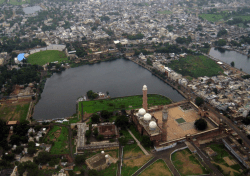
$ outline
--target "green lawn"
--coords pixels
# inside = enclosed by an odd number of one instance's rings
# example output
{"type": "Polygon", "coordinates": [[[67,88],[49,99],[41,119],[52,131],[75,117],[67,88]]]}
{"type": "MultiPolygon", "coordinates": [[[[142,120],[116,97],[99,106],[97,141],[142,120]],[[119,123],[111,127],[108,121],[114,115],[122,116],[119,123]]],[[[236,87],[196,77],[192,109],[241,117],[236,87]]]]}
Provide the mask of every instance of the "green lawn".
{"type": "Polygon", "coordinates": [[[57,61],[60,63],[63,61],[69,60],[68,59],[66,55],[63,51],[51,50],[46,50],[48,51],[43,51],[29,55],[27,59],[27,62],[31,64],[44,65],[44,64],[52,62],[57,61]]]}
{"type": "Polygon", "coordinates": [[[13,0],[9,0],[9,4],[16,5],[29,4],[30,2],[30,0],[24,0],[26,1],[19,0],[21,1],[13,0]]]}
{"type": "Polygon", "coordinates": [[[46,139],[47,143],[49,141],[53,141],[54,143],[51,149],[50,153],[53,154],[67,154],[69,153],[68,138],[68,129],[65,127],[54,126],[49,132],[47,137],[46,139]],[[55,133],[57,130],[61,130],[60,135],[58,138],[55,138],[55,133]],[[55,139],[54,141],[52,140],[55,139]]]}
{"type": "Polygon", "coordinates": [[[0,106],[0,118],[5,121],[11,120],[15,121],[13,120],[19,120],[17,121],[24,122],[22,121],[26,120],[27,115],[30,103],[24,103],[26,104],[16,105],[12,104],[8,105],[4,105],[0,106]]]}
{"type": "Polygon", "coordinates": [[[178,60],[171,61],[171,62],[168,66],[174,70],[175,71],[183,75],[184,76],[190,76],[195,78],[203,76],[207,76],[210,77],[218,75],[222,73],[223,73],[223,69],[213,60],[208,58],[208,57],[202,55],[196,56],[198,55],[189,55],[184,58],[181,58],[178,60]]]}
{"type": "Polygon", "coordinates": [[[172,14],[172,12],[168,10],[163,10],[165,11],[157,11],[157,13],[162,14],[172,14]]]}
{"type": "MultiPolygon", "coordinates": [[[[86,101],[80,102],[79,107],[80,112],[82,112],[93,113],[104,110],[112,111],[124,109],[124,108],[128,110],[128,109],[132,109],[141,108],[142,106],[142,95],[137,95],[139,96],[132,96],[120,98],[114,98],[102,100],[86,101]],[[83,105],[83,110],[82,107],[82,103],[83,105]]],[[[148,106],[161,105],[171,104],[171,100],[163,96],[159,95],[148,94],[148,106]]]]}
{"type": "Polygon", "coordinates": [[[199,16],[202,18],[207,20],[211,22],[216,22],[222,20],[223,20],[223,16],[219,14],[200,14],[199,16]]]}
{"type": "Polygon", "coordinates": [[[117,165],[119,164],[115,163],[116,164],[112,163],[110,166],[103,170],[99,171],[99,174],[103,176],[115,176],[117,171],[117,165]]]}
{"type": "Polygon", "coordinates": [[[212,144],[208,146],[217,153],[217,155],[212,157],[213,161],[214,159],[215,165],[216,167],[224,173],[228,172],[224,170],[217,164],[220,164],[230,168],[236,171],[236,172],[234,172],[234,174],[235,176],[237,175],[241,175],[241,173],[235,173],[240,170],[241,168],[242,167],[238,164],[237,164],[230,166],[227,164],[223,158],[225,157],[229,157],[227,158],[235,160],[229,153],[226,148],[225,148],[223,144],[212,144]]]}
{"type": "Polygon", "coordinates": [[[178,119],[175,120],[180,124],[186,122],[183,118],[180,118],[178,119]]]}
{"type": "Polygon", "coordinates": [[[3,4],[5,1],[6,0],[0,0],[0,4],[3,4]]]}

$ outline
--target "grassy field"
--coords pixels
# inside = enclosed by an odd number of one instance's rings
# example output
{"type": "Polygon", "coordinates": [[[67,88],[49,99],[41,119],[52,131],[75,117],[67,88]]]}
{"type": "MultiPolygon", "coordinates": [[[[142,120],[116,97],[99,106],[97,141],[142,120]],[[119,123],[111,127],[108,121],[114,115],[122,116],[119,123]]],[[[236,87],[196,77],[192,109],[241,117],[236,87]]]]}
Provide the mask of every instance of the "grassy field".
{"type": "Polygon", "coordinates": [[[49,142],[49,141],[53,141],[54,143],[51,149],[50,153],[53,154],[67,154],[69,153],[68,140],[68,129],[66,127],[54,126],[49,132],[47,136],[47,137],[46,141],[49,142]]]}
{"type": "Polygon", "coordinates": [[[30,103],[25,102],[25,103],[12,104],[2,105],[0,107],[0,118],[4,120],[5,121],[13,120],[17,120],[21,122],[25,120],[27,115],[30,103]]]}
{"type": "Polygon", "coordinates": [[[166,11],[157,11],[157,13],[162,14],[172,14],[172,12],[168,10],[164,10],[166,11]]]}
{"type": "Polygon", "coordinates": [[[137,144],[132,144],[130,145],[126,145],[123,149],[123,154],[124,152],[123,159],[124,157],[122,170],[121,172],[123,176],[130,176],[135,172],[148,161],[153,157],[150,155],[144,155],[144,154],[140,148],[137,144]]]}
{"type": "MultiPolygon", "coordinates": [[[[142,95],[137,95],[139,96],[132,96],[120,98],[116,98],[101,100],[88,101],[84,101],[79,103],[79,108],[80,112],[94,113],[100,111],[105,110],[112,111],[124,109],[132,109],[141,108],[142,106],[142,95]],[[83,110],[82,107],[82,103],[83,105],[83,110]]],[[[167,98],[160,95],[152,95],[148,94],[148,106],[161,105],[171,104],[171,100],[167,98]]]]}
{"type": "Polygon", "coordinates": [[[223,16],[219,14],[200,14],[199,16],[202,18],[207,20],[211,22],[216,22],[222,20],[223,20],[223,16]]]}
{"type": "Polygon", "coordinates": [[[48,51],[43,51],[29,55],[27,59],[27,62],[31,64],[44,65],[44,64],[52,62],[57,61],[60,63],[63,61],[68,60],[68,59],[65,53],[61,51],[53,50],[46,50],[48,51]]]}
{"type": "Polygon", "coordinates": [[[9,0],[9,4],[16,5],[29,4],[30,2],[30,0],[23,0],[25,1],[19,0],[21,1],[13,0],[9,0]]]}
{"type": "Polygon", "coordinates": [[[138,175],[141,176],[150,176],[148,175],[153,176],[172,176],[172,174],[165,162],[161,159],[158,160],[148,167],[140,174],[138,175]]]}
{"type": "Polygon", "coordinates": [[[223,73],[223,69],[214,61],[205,56],[201,55],[197,56],[193,55],[189,55],[184,58],[180,58],[179,60],[175,60],[171,62],[168,66],[174,70],[175,71],[183,75],[184,76],[190,76],[195,78],[203,76],[207,76],[209,77],[217,75],[223,73]]]}
{"type": "Polygon", "coordinates": [[[212,144],[208,146],[217,153],[217,155],[212,157],[212,158],[214,161],[214,163],[213,164],[222,172],[226,175],[230,172],[231,172],[230,176],[238,176],[242,174],[242,173],[238,171],[241,169],[241,166],[234,161],[236,160],[232,157],[224,146],[223,144],[212,144]],[[225,160],[226,158],[234,162],[230,167],[225,160]]]}
{"type": "Polygon", "coordinates": [[[172,155],[172,161],[174,165],[179,172],[182,176],[191,175],[196,175],[207,174],[210,172],[206,170],[205,167],[203,167],[193,154],[187,149],[186,149],[184,150],[183,150],[176,152],[172,155]]]}
{"type": "Polygon", "coordinates": [[[0,4],[3,4],[5,1],[6,0],[0,0],[0,4]]]}

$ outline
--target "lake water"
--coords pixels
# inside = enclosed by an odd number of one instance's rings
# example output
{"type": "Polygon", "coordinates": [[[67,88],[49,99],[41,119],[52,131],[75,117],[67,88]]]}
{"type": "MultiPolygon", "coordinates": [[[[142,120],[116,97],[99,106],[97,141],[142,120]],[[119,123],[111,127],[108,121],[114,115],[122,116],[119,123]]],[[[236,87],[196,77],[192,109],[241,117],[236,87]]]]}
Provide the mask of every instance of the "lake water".
{"type": "Polygon", "coordinates": [[[42,8],[39,6],[33,6],[31,7],[27,7],[23,8],[23,10],[25,13],[26,14],[31,14],[36,12],[37,11],[41,10],[42,8]]]}
{"type": "Polygon", "coordinates": [[[245,55],[239,53],[235,51],[225,50],[224,49],[220,50],[219,50],[215,48],[211,48],[209,55],[210,55],[230,65],[233,60],[235,64],[235,67],[239,69],[242,68],[243,71],[249,74],[250,74],[250,58],[249,58],[245,55]]]}
{"type": "Polygon", "coordinates": [[[176,102],[185,99],[177,91],[153,75],[147,70],[131,61],[123,59],[119,59],[109,62],[103,62],[92,65],[86,65],[75,68],[71,68],[66,70],[60,74],[54,74],[49,78],[47,79],[44,90],[38,103],[35,107],[33,119],[50,119],[68,117],[72,115],[76,112],[76,101],[78,97],[85,95],[88,90],[92,90],[96,92],[104,92],[109,91],[109,95],[112,97],[128,96],[142,94],[142,88],[144,84],[148,86],[148,93],[160,94],[168,97],[176,102]]]}

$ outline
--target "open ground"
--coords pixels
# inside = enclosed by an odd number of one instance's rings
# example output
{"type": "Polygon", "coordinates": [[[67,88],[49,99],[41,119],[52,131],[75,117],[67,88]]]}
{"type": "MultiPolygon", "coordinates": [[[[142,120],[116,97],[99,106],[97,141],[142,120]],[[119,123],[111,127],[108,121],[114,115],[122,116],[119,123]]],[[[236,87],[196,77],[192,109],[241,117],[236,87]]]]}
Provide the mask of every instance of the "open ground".
{"type": "Polygon", "coordinates": [[[169,169],[165,162],[161,159],[158,160],[146,169],[139,175],[142,176],[150,176],[148,175],[153,176],[172,176],[172,174],[169,169]]]}
{"type": "Polygon", "coordinates": [[[199,161],[196,159],[195,155],[191,153],[188,149],[186,149],[174,153],[173,155],[172,153],[172,158],[171,158],[173,163],[175,167],[179,172],[182,176],[191,175],[196,175],[207,174],[210,172],[208,171],[207,171],[205,167],[201,165],[199,161]]]}
{"type": "Polygon", "coordinates": [[[209,147],[217,153],[217,155],[212,157],[213,161],[212,163],[225,175],[226,175],[229,173],[230,176],[238,176],[243,174],[239,171],[241,168],[241,167],[236,161],[229,153],[226,148],[225,148],[223,144],[210,144],[209,147]]]}
{"type": "Polygon", "coordinates": [[[31,64],[43,65],[47,63],[58,61],[58,63],[61,63],[63,61],[69,60],[68,59],[65,53],[61,51],[53,50],[46,50],[48,51],[43,51],[29,55],[27,59],[27,62],[31,64]]]}
{"type": "Polygon", "coordinates": [[[4,120],[5,121],[10,121],[10,120],[14,121],[16,120],[21,122],[25,120],[26,120],[27,115],[29,107],[30,102],[19,102],[21,103],[8,104],[4,104],[0,106],[0,119],[4,120]]]}
{"type": "Polygon", "coordinates": [[[142,166],[148,161],[152,158],[152,155],[144,155],[144,154],[140,148],[137,144],[130,144],[132,145],[127,145],[123,148],[124,154],[124,158],[123,163],[122,172],[121,172],[123,176],[130,176],[134,173],[142,166]]]}
{"type": "Polygon", "coordinates": [[[223,69],[213,60],[205,56],[201,55],[189,55],[184,58],[181,58],[178,60],[171,61],[171,63],[167,65],[175,71],[183,75],[184,76],[190,76],[196,78],[204,76],[208,76],[209,77],[218,75],[223,73],[223,69]]]}

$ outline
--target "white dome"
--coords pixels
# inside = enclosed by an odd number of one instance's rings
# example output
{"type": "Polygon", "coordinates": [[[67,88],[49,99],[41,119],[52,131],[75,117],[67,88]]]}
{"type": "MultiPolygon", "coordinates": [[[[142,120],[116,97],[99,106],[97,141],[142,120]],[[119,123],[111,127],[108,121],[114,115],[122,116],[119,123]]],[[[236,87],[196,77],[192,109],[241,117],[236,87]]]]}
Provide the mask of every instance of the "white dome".
{"type": "Polygon", "coordinates": [[[157,126],[156,122],[152,121],[149,123],[150,130],[151,129],[155,129],[157,126]]]}
{"type": "Polygon", "coordinates": [[[146,113],[145,109],[141,108],[141,110],[140,108],[138,112],[140,116],[142,116],[146,114],[146,113]]]}
{"type": "Polygon", "coordinates": [[[150,121],[151,119],[151,115],[148,113],[147,112],[144,116],[144,120],[146,121],[150,121]]]}
{"type": "Polygon", "coordinates": [[[105,158],[108,158],[110,156],[106,155],[105,154],[105,158]]]}
{"type": "Polygon", "coordinates": [[[106,152],[102,151],[101,150],[101,154],[104,154],[106,152]]]}
{"type": "Polygon", "coordinates": [[[145,84],[143,87],[143,90],[147,90],[147,86],[145,84]]]}

